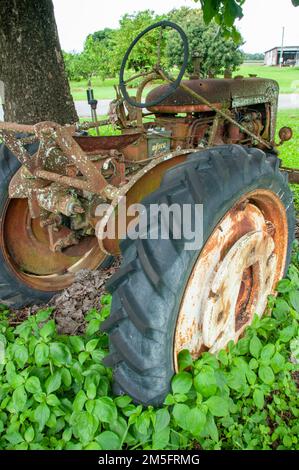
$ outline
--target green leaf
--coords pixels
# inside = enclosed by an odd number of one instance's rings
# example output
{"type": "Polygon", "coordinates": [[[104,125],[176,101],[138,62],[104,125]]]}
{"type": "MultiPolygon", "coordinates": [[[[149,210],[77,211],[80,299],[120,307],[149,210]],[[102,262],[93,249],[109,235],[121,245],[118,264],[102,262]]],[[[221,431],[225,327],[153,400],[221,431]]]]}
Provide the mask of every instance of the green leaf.
{"type": "Polygon", "coordinates": [[[40,343],[36,345],[35,352],[34,351],[36,365],[39,367],[40,367],[43,365],[48,363],[49,353],[49,346],[44,343],[40,343]]]}
{"type": "Polygon", "coordinates": [[[156,432],[160,431],[167,427],[170,421],[170,415],[167,409],[163,408],[158,410],[157,411],[155,414],[155,423],[154,428],[156,432]]]}
{"type": "Polygon", "coordinates": [[[181,350],[178,356],[179,370],[182,371],[188,368],[193,366],[193,360],[189,350],[181,350]]]}
{"type": "Polygon", "coordinates": [[[297,290],[295,291],[291,291],[289,294],[290,301],[293,308],[298,312],[299,312],[299,291],[297,290]]]}
{"type": "Polygon", "coordinates": [[[85,350],[85,346],[84,342],[82,338],[78,336],[70,336],[69,339],[69,341],[71,345],[74,352],[79,353],[85,350]]]}
{"type": "Polygon", "coordinates": [[[181,372],[175,376],[174,377],[172,381],[172,389],[174,394],[177,393],[188,393],[188,392],[192,386],[192,377],[189,373],[185,372],[181,372]]]}
{"type": "Polygon", "coordinates": [[[187,429],[186,419],[187,415],[188,414],[190,409],[187,405],[183,404],[175,404],[172,412],[174,418],[176,422],[181,428],[186,429],[187,429]]]}
{"type": "Polygon", "coordinates": [[[233,25],[236,18],[242,18],[243,14],[242,9],[236,2],[235,0],[230,0],[225,3],[224,15],[224,19],[225,23],[229,28],[233,25]]]}
{"type": "Polygon", "coordinates": [[[219,417],[223,417],[228,415],[229,413],[229,402],[228,400],[221,397],[215,396],[213,396],[208,399],[205,403],[208,407],[209,410],[213,416],[219,417]]]}
{"type": "Polygon", "coordinates": [[[170,433],[170,429],[169,426],[168,426],[163,429],[158,430],[160,431],[155,431],[153,432],[152,443],[152,449],[156,450],[160,450],[165,449],[169,442],[170,433]]]}
{"type": "Polygon", "coordinates": [[[110,397],[101,397],[95,400],[94,414],[101,422],[110,423],[117,419],[117,409],[113,401],[110,397]]]}
{"type": "Polygon", "coordinates": [[[249,361],[249,365],[250,369],[254,370],[258,368],[259,366],[258,361],[254,358],[253,358],[249,361]]]}
{"type": "Polygon", "coordinates": [[[66,368],[62,368],[61,371],[61,379],[63,383],[66,387],[70,387],[72,383],[72,377],[70,371],[66,368]]]}
{"type": "Polygon", "coordinates": [[[85,348],[87,352],[91,352],[97,347],[99,340],[97,339],[93,339],[89,341],[88,341],[86,345],[86,348],[85,348]]]}
{"type": "Polygon", "coordinates": [[[76,437],[85,445],[89,443],[89,442],[93,440],[94,432],[95,432],[94,427],[94,420],[92,415],[86,411],[80,411],[82,412],[76,413],[73,422],[73,432],[76,437]]]}
{"type": "Polygon", "coordinates": [[[256,388],[253,393],[253,400],[255,404],[258,409],[262,410],[264,406],[264,394],[262,390],[256,388]]]}
{"type": "Polygon", "coordinates": [[[49,408],[45,403],[41,404],[35,409],[34,414],[34,419],[37,424],[38,422],[39,427],[39,431],[41,431],[45,428],[44,427],[50,416],[50,410],[49,408]]]}
{"type": "Polygon", "coordinates": [[[68,428],[67,428],[63,431],[62,438],[64,442],[66,442],[70,441],[70,440],[72,436],[72,428],[70,427],[68,428]]]}
{"type": "Polygon", "coordinates": [[[72,376],[78,384],[82,384],[84,379],[83,375],[82,374],[82,368],[79,362],[76,362],[71,366],[70,371],[72,376]]]}
{"type": "Polygon", "coordinates": [[[28,360],[28,352],[27,347],[23,345],[15,344],[13,348],[14,354],[15,359],[19,368],[24,368],[25,365],[28,360]]]}
{"type": "Polygon", "coordinates": [[[50,357],[55,365],[58,366],[64,365],[68,365],[70,364],[72,360],[72,356],[70,351],[68,347],[64,344],[62,343],[54,342],[50,344],[50,357]]]}
{"type": "Polygon", "coordinates": [[[260,355],[260,360],[264,363],[262,364],[267,365],[269,364],[271,359],[275,352],[275,347],[274,345],[270,343],[263,347],[263,348],[260,355]]]}
{"type": "Polygon", "coordinates": [[[57,371],[53,373],[55,374],[49,376],[45,383],[45,385],[46,391],[48,395],[55,391],[59,389],[61,385],[61,375],[59,371],[57,371]]]}
{"type": "Polygon", "coordinates": [[[26,430],[24,434],[25,441],[28,442],[28,443],[33,441],[34,440],[34,436],[35,436],[34,430],[32,426],[29,426],[26,430]]]}
{"type": "Polygon", "coordinates": [[[86,330],[86,336],[91,336],[98,332],[99,332],[101,321],[100,319],[92,319],[88,324],[86,330]]]}
{"type": "Polygon", "coordinates": [[[205,426],[206,422],[206,415],[203,411],[198,408],[192,408],[194,409],[190,409],[187,415],[186,420],[186,424],[187,428],[194,436],[198,436],[203,430],[205,426]]]}
{"type": "Polygon", "coordinates": [[[274,381],[275,377],[271,367],[262,365],[259,368],[258,374],[261,380],[266,384],[271,385],[274,381]]]}
{"type": "Polygon", "coordinates": [[[40,310],[36,315],[36,319],[37,323],[39,323],[47,321],[51,315],[52,314],[53,308],[48,308],[50,309],[40,310]]]}
{"type": "Polygon", "coordinates": [[[203,397],[207,398],[215,394],[217,390],[217,383],[214,370],[212,367],[208,366],[203,366],[203,367],[194,378],[194,386],[195,388],[203,397]]]}
{"type": "Polygon", "coordinates": [[[210,412],[208,412],[207,416],[206,427],[205,425],[205,430],[210,437],[216,442],[218,442],[219,438],[218,430],[213,416],[210,412]]]}
{"type": "Polygon", "coordinates": [[[283,370],[286,362],[284,358],[280,353],[276,352],[272,358],[270,363],[271,367],[275,373],[277,373],[283,370]]]}
{"type": "Polygon", "coordinates": [[[85,385],[85,386],[87,397],[91,400],[93,400],[96,396],[97,392],[97,388],[95,383],[90,381],[85,385]]]}
{"type": "Polygon", "coordinates": [[[277,291],[281,293],[285,293],[290,291],[293,290],[293,286],[290,280],[286,279],[282,279],[284,280],[279,281],[277,287],[277,291]]]}
{"type": "Polygon", "coordinates": [[[12,397],[13,405],[16,411],[22,412],[25,409],[27,400],[27,394],[24,386],[20,386],[14,390],[12,397]]]}
{"type": "Polygon", "coordinates": [[[73,403],[73,408],[75,412],[78,412],[82,410],[84,406],[86,401],[87,401],[87,397],[84,391],[82,390],[80,390],[77,394],[73,403]]]}
{"type": "Polygon", "coordinates": [[[50,337],[52,337],[56,332],[56,325],[54,320],[50,320],[52,321],[47,322],[40,330],[39,332],[41,337],[46,340],[47,339],[50,337]]]}
{"type": "Polygon", "coordinates": [[[257,359],[259,358],[261,350],[262,350],[262,344],[258,337],[257,336],[253,336],[250,342],[249,347],[250,352],[252,356],[253,356],[257,359]]]}
{"type": "Polygon", "coordinates": [[[296,332],[296,329],[294,325],[291,325],[287,327],[280,331],[279,337],[280,341],[281,341],[285,343],[289,342],[294,336],[296,332]]]}
{"type": "Polygon", "coordinates": [[[218,358],[221,363],[225,366],[227,366],[229,361],[228,359],[228,355],[226,351],[225,350],[221,350],[218,354],[218,358]]]}
{"type": "Polygon", "coordinates": [[[48,405],[54,407],[58,407],[60,405],[60,401],[55,394],[51,394],[46,397],[46,401],[48,405]]]}
{"type": "Polygon", "coordinates": [[[114,401],[116,406],[120,408],[124,408],[129,405],[132,401],[132,398],[126,395],[122,396],[116,397],[114,401]]]}
{"type": "Polygon", "coordinates": [[[109,305],[111,304],[112,298],[111,294],[106,294],[102,295],[100,299],[101,305],[109,305]]]}
{"type": "Polygon", "coordinates": [[[33,394],[40,393],[42,391],[40,382],[39,378],[35,376],[32,376],[27,379],[25,384],[25,388],[27,391],[28,392],[33,394]]]}
{"type": "Polygon", "coordinates": [[[118,436],[114,433],[110,431],[104,431],[96,438],[102,449],[103,450],[119,450],[121,446],[120,440],[118,436]]]}
{"type": "Polygon", "coordinates": [[[217,6],[216,8],[217,3],[215,3],[215,0],[204,0],[203,17],[206,24],[210,23],[211,21],[218,11],[217,6]]]}
{"type": "Polygon", "coordinates": [[[20,443],[23,442],[23,438],[19,432],[11,431],[13,432],[8,432],[5,434],[5,438],[8,442],[14,446],[15,446],[20,443]]]}
{"type": "Polygon", "coordinates": [[[293,444],[292,438],[288,435],[285,435],[283,438],[283,445],[288,448],[291,448],[293,444]]]}

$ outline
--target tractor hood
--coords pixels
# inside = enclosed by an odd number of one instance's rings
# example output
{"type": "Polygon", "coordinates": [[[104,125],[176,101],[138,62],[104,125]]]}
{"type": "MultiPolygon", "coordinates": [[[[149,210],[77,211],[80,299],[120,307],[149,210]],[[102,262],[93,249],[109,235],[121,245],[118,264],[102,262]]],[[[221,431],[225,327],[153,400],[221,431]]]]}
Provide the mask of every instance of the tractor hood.
{"type": "MultiPolygon", "coordinates": [[[[231,108],[264,103],[269,103],[273,106],[277,105],[279,90],[278,83],[273,80],[254,77],[250,78],[220,79],[197,79],[185,80],[181,82],[206,99],[217,108],[231,108]]],[[[208,107],[179,87],[176,91],[158,105],[148,108],[151,112],[158,113],[164,113],[201,112],[209,110],[208,107]]],[[[169,89],[169,85],[162,85],[153,89],[147,96],[146,101],[149,102],[156,100],[169,89]]]]}

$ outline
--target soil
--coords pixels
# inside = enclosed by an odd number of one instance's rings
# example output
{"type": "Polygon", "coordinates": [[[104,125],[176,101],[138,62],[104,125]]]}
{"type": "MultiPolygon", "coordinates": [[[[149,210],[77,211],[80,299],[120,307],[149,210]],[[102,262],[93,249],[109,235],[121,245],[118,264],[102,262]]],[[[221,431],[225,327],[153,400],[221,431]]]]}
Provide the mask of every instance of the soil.
{"type": "Polygon", "coordinates": [[[71,286],[55,296],[51,300],[48,304],[40,305],[36,305],[16,310],[13,309],[11,313],[11,324],[16,325],[22,322],[30,315],[34,314],[39,310],[49,307],[54,307],[53,315],[57,325],[58,334],[66,334],[71,335],[84,333],[85,327],[85,315],[92,309],[101,310],[101,303],[100,298],[106,292],[105,287],[107,281],[114,273],[118,268],[120,264],[120,258],[116,257],[113,262],[112,265],[105,269],[100,269],[93,271],[86,269],[77,273],[74,282],[71,286]]]}

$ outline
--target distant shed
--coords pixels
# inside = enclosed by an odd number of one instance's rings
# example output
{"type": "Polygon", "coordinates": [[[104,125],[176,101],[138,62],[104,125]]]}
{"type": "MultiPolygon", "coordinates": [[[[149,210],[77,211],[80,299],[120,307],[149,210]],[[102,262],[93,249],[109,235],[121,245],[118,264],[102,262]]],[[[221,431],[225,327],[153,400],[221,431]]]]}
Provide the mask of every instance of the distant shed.
{"type": "MultiPolygon", "coordinates": [[[[283,48],[283,52],[282,59],[283,65],[299,66],[299,46],[286,46],[283,48]]],[[[281,57],[281,47],[275,47],[265,52],[264,61],[265,65],[270,66],[275,66],[280,65],[281,57]]]]}

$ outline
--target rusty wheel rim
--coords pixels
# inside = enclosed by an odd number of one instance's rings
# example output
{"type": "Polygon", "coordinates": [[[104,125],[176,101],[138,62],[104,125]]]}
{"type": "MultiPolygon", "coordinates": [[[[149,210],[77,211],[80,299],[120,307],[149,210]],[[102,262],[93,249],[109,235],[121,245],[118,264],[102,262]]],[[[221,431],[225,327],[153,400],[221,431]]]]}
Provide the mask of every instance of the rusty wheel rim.
{"type": "Polygon", "coordinates": [[[26,199],[12,199],[7,201],[4,213],[1,222],[1,249],[6,262],[9,267],[18,278],[29,287],[44,291],[58,291],[67,287],[74,281],[75,275],[80,269],[96,269],[104,259],[105,255],[99,248],[96,237],[89,237],[76,245],[76,255],[69,256],[64,253],[53,253],[49,248],[47,229],[40,226],[39,219],[31,219],[29,212],[28,204],[26,199]]]}
{"type": "Polygon", "coordinates": [[[278,196],[269,190],[261,189],[245,194],[223,218],[216,227],[204,246],[195,264],[188,280],[180,306],[174,338],[174,360],[175,370],[178,371],[177,357],[180,351],[188,349],[194,359],[199,357],[202,352],[209,351],[214,354],[225,347],[230,340],[237,341],[251,322],[255,313],[262,316],[266,308],[268,296],[274,293],[277,282],[283,276],[286,259],[288,242],[288,228],[285,208],[278,196]]]}

